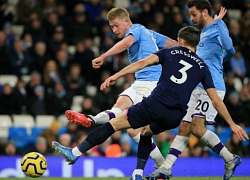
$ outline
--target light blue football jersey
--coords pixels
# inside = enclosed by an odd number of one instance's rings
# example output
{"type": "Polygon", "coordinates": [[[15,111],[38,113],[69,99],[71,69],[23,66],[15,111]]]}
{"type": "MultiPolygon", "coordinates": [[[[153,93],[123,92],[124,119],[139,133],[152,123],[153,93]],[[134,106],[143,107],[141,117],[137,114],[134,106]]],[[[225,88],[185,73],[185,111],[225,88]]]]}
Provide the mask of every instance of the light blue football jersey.
{"type": "MultiPolygon", "coordinates": [[[[167,40],[167,37],[156,32],[145,28],[145,27],[139,24],[133,24],[127,31],[124,37],[126,37],[129,35],[133,35],[134,39],[134,43],[127,49],[128,53],[128,57],[131,64],[137,61],[145,58],[159,50],[159,48],[163,48],[166,40],[167,40]]],[[[158,81],[161,73],[162,68],[161,65],[153,65],[155,66],[146,67],[140,70],[135,73],[136,80],[143,81],[158,81]]]]}
{"type": "MultiPolygon", "coordinates": [[[[212,24],[208,25],[201,30],[200,37],[200,41],[198,45],[196,50],[196,54],[204,60],[210,71],[211,72],[213,81],[216,89],[221,91],[225,91],[225,85],[223,75],[223,60],[226,56],[228,58],[232,57],[235,52],[232,42],[231,38],[230,38],[228,33],[228,29],[225,24],[222,20],[217,20],[212,24]]],[[[202,87],[201,83],[199,86],[202,87]]]]}

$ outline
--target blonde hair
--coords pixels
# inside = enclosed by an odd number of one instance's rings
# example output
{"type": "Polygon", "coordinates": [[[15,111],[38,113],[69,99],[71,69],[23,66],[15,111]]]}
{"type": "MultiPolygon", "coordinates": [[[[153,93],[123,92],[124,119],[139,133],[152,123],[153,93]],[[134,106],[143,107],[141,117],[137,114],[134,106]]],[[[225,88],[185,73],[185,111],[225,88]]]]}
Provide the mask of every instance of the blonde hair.
{"type": "Polygon", "coordinates": [[[117,7],[113,8],[108,12],[107,17],[108,21],[114,20],[116,18],[124,19],[127,18],[130,20],[129,14],[127,10],[124,8],[120,7],[117,7]]]}

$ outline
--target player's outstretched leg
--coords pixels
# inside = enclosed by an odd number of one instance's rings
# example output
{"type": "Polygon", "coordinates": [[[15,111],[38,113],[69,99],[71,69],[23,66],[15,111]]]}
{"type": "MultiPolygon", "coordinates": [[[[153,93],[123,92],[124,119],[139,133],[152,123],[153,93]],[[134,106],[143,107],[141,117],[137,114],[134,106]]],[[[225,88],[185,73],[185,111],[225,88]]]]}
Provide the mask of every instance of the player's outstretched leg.
{"type": "Polygon", "coordinates": [[[90,115],[81,114],[74,111],[68,110],[65,113],[66,116],[69,121],[76,124],[81,125],[85,127],[91,127],[95,124],[104,124],[110,120],[118,116],[122,111],[122,109],[113,107],[111,110],[106,110],[101,112],[94,116],[90,115]]]}
{"type": "Polygon", "coordinates": [[[75,163],[79,157],[80,156],[76,156],[72,154],[72,148],[70,148],[60,145],[58,142],[54,141],[52,143],[52,148],[54,148],[56,152],[57,152],[63,156],[69,164],[70,165],[75,163]]]}
{"type": "Polygon", "coordinates": [[[237,167],[238,166],[240,165],[242,161],[241,162],[241,158],[237,155],[233,155],[234,157],[234,159],[230,161],[225,164],[225,169],[224,180],[229,180],[233,175],[237,167]]]}
{"type": "Polygon", "coordinates": [[[81,125],[85,127],[90,127],[94,125],[92,124],[96,124],[95,123],[91,116],[89,115],[87,115],[81,114],[71,110],[67,110],[65,113],[65,115],[69,121],[76,124],[81,125]]]}
{"type": "Polygon", "coordinates": [[[146,176],[145,178],[148,180],[152,180],[165,179],[163,180],[169,179],[173,176],[172,175],[171,169],[166,169],[163,165],[161,166],[156,170],[152,173],[146,176]]]}

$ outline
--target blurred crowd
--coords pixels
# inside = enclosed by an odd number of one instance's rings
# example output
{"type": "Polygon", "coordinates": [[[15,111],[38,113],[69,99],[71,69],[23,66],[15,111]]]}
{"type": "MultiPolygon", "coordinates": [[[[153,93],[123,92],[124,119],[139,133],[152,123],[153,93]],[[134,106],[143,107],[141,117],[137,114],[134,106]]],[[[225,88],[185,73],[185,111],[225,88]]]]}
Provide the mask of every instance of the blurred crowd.
{"type": "MultiPolygon", "coordinates": [[[[0,84],[0,114],[6,114],[11,116],[21,114],[30,114],[34,117],[38,115],[53,115],[57,117],[64,114],[65,110],[71,109],[73,97],[79,95],[85,97],[81,103],[81,113],[94,114],[107,109],[113,105],[119,93],[128,87],[134,80],[134,75],[129,75],[119,81],[116,86],[106,88],[103,92],[99,90],[100,84],[110,75],[116,72],[128,64],[127,52],[108,58],[100,69],[92,69],[92,60],[113,46],[118,40],[111,30],[106,19],[107,12],[113,7],[120,6],[127,8],[133,23],[138,23],[176,40],[179,28],[189,25],[193,25],[189,18],[188,9],[186,5],[188,0],[78,0],[71,1],[67,0],[0,0],[0,77],[7,74],[16,75],[19,79],[14,86],[10,84],[0,84]],[[89,86],[96,87],[97,91],[93,94],[87,90],[89,86]],[[28,74],[31,79],[27,82],[21,78],[28,74]]],[[[227,90],[225,98],[225,103],[234,121],[243,127],[250,127],[250,80],[250,0],[211,0],[214,15],[218,13],[221,6],[225,6],[228,10],[224,20],[228,27],[236,52],[230,60],[224,63],[225,82],[227,90]]],[[[11,155],[20,154],[33,150],[46,154],[54,154],[50,146],[53,139],[66,146],[75,146],[84,139],[90,130],[70,123],[62,129],[57,128],[56,119],[51,127],[40,134],[33,145],[20,153],[13,142],[4,142],[1,154],[11,155]]],[[[125,132],[117,132],[104,143],[86,152],[85,156],[122,156],[135,155],[137,150],[136,145],[125,132]]],[[[193,138],[188,147],[181,156],[207,157],[212,155],[197,139],[193,138]]],[[[250,145],[241,143],[233,136],[225,143],[231,152],[243,156],[249,156],[250,145]]],[[[156,136],[156,141],[164,156],[168,151],[173,135],[170,130],[156,136]]],[[[222,128],[227,128],[227,124],[218,115],[215,131],[220,132],[222,128]]]]}

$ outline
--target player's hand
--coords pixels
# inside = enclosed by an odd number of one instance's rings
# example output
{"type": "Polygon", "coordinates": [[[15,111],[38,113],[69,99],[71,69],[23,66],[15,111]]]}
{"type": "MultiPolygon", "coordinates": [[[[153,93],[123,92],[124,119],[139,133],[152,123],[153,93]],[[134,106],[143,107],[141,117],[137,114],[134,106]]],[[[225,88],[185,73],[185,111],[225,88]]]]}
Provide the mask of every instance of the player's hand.
{"type": "Polygon", "coordinates": [[[114,77],[116,76],[112,76],[108,78],[101,84],[100,89],[100,90],[104,90],[106,87],[114,85],[117,79],[117,78],[114,77]]]}
{"type": "Polygon", "coordinates": [[[240,140],[244,140],[242,141],[249,140],[249,138],[247,134],[244,129],[243,130],[240,126],[236,125],[234,125],[230,127],[232,131],[236,134],[239,139],[240,140]]]}
{"type": "Polygon", "coordinates": [[[92,60],[92,65],[94,69],[96,69],[101,68],[99,67],[103,64],[104,60],[104,59],[100,57],[97,57],[99,58],[94,58],[96,59],[92,60]]]}
{"type": "Polygon", "coordinates": [[[220,11],[218,15],[216,14],[215,13],[214,20],[222,20],[226,13],[227,13],[227,9],[224,7],[222,5],[220,11]]]}

